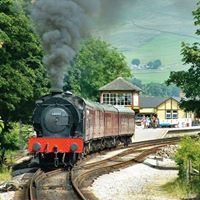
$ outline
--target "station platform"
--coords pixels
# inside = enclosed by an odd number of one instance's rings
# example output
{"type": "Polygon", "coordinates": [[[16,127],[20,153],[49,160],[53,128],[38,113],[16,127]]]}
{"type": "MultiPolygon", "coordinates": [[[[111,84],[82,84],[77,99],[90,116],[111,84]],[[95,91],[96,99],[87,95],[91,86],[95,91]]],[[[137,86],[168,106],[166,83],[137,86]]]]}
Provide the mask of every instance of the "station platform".
{"type": "Polygon", "coordinates": [[[152,140],[167,137],[170,133],[170,137],[172,135],[176,136],[185,135],[192,135],[196,134],[200,132],[200,126],[189,127],[179,128],[145,128],[145,129],[140,126],[136,126],[135,130],[135,134],[132,139],[132,142],[137,142],[141,141],[152,140]]]}

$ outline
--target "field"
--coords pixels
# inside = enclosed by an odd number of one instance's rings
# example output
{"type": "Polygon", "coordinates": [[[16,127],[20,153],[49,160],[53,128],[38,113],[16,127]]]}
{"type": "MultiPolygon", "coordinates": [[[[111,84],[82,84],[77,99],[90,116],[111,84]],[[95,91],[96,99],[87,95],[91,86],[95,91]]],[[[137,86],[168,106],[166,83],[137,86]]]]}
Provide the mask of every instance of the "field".
{"type": "Polygon", "coordinates": [[[131,49],[130,47],[131,41],[128,46],[127,44],[131,37],[131,32],[126,33],[122,32],[117,33],[113,34],[114,38],[113,42],[117,41],[118,46],[122,49],[121,52],[125,55],[128,65],[132,65],[131,64],[132,59],[136,58],[140,59],[141,63],[144,64],[148,63],[149,61],[153,61],[157,59],[161,60],[162,64],[161,69],[157,70],[133,70],[133,73],[136,78],[141,79],[143,83],[155,82],[162,83],[167,80],[171,71],[177,71],[184,70],[188,69],[188,66],[185,66],[182,61],[181,46],[182,42],[186,43],[191,44],[199,40],[191,37],[176,35],[168,33],[161,34],[153,37],[146,42],[139,46],[131,49]],[[121,40],[123,43],[120,43],[121,40]],[[125,36],[123,40],[122,39],[125,36]]]}
{"type": "Polygon", "coordinates": [[[135,58],[139,58],[143,64],[153,60],[160,59],[164,67],[165,66],[170,66],[181,67],[183,63],[182,64],[181,58],[182,60],[181,49],[181,44],[183,41],[187,43],[191,43],[196,41],[196,40],[182,36],[178,36],[169,34],[161,34],[150,41],[139,47],[135,50],[131,52],[128,52],[124,53],[127,59],[128,63],[131,63],[132,59],[135,58]]]}
{"type": "Polygon", "coordinates": [[[144,64],[157,59],[160,59],[162,63],[162,68],[158,70],[133,70],[133,73],[136,78],[141,79],[143,83],[156,82],[161,83],[163,82],[169,77],[170,71],[174,71],[185,70],[189,67],[183,65],[181,51],[181,42],[183,41],[187,43],[192,43],[196,40],[185,37],[178,36],[174,36],[169,34],[162,34],[162,35],[155,38],[149,42],[144,45],[140,47],[136,50],[132,52],[129,52],[125,53],[126,59],[127,57],[127,62],[130,63],[133,58],[139,58],[142,64],[144,64]]]}
{"type": "Polygon", "coordinates": [[[152,82],[162,83],[169,77],[170,71],[154,70],[136,70],[138,71],[133,71],[133,74],[135,78],[142,80],[143,85],[144,84],[152,82]]]}
{"type": "Polygon", "coordinates": [[[109,18],[106,19],[109,26],[101,26],[96,32],[99,37],[109,42],[121,52],[125,55],[128,64],[131,65],[132,59],[136,58],[140,59],[141,63],[145,64],[156,59],[160,59],[162,63],[162,69],[157,71],[141,70],[134,71],[135,78],[140,78],[144,83],[153,82],[162,82],[167,79],[171,71],[176,71],[188,69],[188,66],[184,66],[182,62],[181,47],[181,43],[183,42],[191,44],[200,41],[198,37],[195,34],[196,27],[194,25],[194,21],[192,13],[196,6],[196,0],[168,0],[164,1],[156,0],[149,1],[149,0],[138,1],[126,0],[121,6],[118,15],[115,12],[115,22],[109,24],[109,18]]]}

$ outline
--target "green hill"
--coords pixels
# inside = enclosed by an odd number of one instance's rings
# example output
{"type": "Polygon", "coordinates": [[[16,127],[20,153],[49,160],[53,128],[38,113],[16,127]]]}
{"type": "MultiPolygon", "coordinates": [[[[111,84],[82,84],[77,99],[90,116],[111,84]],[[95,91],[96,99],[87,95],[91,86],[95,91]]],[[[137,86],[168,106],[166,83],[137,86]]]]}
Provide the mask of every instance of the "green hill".
{"type": "Polygon", "coordinates": [[[102,22],[100,23],[96,34],[109,42],[126,56],[128,64],[131,66],[132,59],[136,58],[140,59],[141,63],[144,64],[157,59],[161,60],[162,64],[162,68],[156,71],[144,70],[134,70],[134,74],[136,78],[140,78],[145,83],[154,81],[159,82],[163,82],[168,76],[170,72],[184,69],[187,69],[187,66],[183,66],[182,57],[180,54],[182,42],[191,43],[198,41],[199,39],[195,34],[195,28],[192,13],[196,6],[197,0],[167,0],[163,1],[157,0],[145,0],[141,1],[137,0],[125,0],[124,3],[117,6],[120,11],[117,16],[115,11],[115,17],[116,21],[109,22],[109,17],[107,18],[102,17],[102,22]],[[106,24],[102,24],[105,22],[106,20],[106,24]]]}

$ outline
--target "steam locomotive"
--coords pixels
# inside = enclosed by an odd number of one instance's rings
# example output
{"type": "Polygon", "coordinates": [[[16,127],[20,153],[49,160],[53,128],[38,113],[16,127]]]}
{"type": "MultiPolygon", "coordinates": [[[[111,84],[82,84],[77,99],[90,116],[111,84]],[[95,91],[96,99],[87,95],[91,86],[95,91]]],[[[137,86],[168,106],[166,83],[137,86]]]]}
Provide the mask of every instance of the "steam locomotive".
{"type": "Polygon", "coordinates": [[[38,156],[41,164],[52,163],[57,167],[61,164],[66,166],[74,164],[78,158],[93,152],[117,146],[120,142],[127,146],[130,142],[135,130],[134,111],[128,108],[101,104],[89,101],[73,95],[69,92],[64,93],[59,91],[55,91],[43,97],[36,101],[36,106],[33,115],[33,126],[36,133],[36,137],[29,138],[28,147],[29,152],[38,156]]]}

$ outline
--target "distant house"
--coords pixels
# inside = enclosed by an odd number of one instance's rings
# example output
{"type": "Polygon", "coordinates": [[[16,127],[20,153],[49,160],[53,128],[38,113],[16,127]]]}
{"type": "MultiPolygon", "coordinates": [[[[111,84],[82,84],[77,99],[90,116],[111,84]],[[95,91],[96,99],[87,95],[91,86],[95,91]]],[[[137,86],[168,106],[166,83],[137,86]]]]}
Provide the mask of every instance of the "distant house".
{"type": "Polygon", "coordinates": [[[99,89],[100,93],[100,102],[102,103],[116,105],[129,107],[138,112],[140,108],[140,103],[139,94],[141,90],[140,88],[132,84],[121,77],[120,77],[105,85],[99,89]]]}
{"type": "Polygon", "coordinates": [[[171,97],[142,97],[141,95],[140,100],[140,111],[138,115],[138,116],[142,117],[143,116],[152,116],[153,114],[157,114],[161,124],[173,124],[179,126],[187,126],[191,125],[193,116],[193,114],[191,113],[186,112],[182,109],[179,106],[181,98],[171,97]]]}

